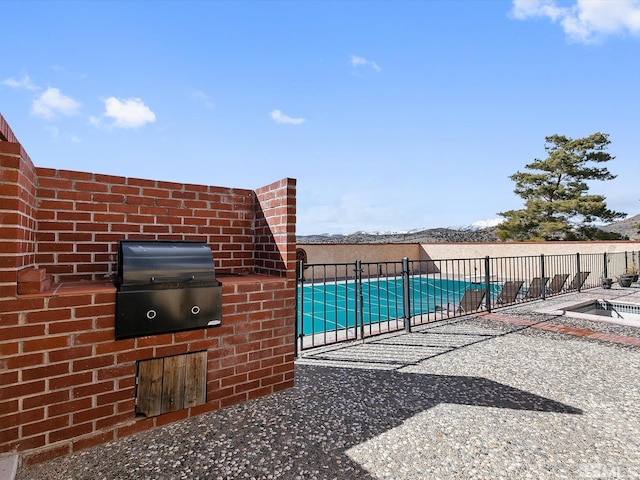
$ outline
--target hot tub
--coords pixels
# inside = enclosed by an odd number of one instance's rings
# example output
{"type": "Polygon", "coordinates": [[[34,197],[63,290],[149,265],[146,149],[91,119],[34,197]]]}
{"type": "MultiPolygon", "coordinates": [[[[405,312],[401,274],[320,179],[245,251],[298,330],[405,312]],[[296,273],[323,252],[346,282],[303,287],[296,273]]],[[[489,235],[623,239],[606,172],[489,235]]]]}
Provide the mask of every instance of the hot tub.
{"type": "Polygon", "coordinates": [[[572,318],[606,322],[637,327],[640,327],[640,304],[619,301],[615,301],[599,299],[590,299],[555,305],[544,309],[536,310],[537,313],[541,313],[553,315],[560,315],[572,318]]]}

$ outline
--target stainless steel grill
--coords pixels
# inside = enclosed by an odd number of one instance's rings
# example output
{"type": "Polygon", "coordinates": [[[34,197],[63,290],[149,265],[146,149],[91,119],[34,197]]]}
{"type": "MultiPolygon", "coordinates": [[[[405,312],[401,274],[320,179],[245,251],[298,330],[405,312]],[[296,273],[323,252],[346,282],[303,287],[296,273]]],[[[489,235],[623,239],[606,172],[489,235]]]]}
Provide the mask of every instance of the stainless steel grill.
{"type": "Polygon", "coordinates": [[[220,325],[221,321],[222,288],[220,282],[216,279],[211,250],[205,242],[183,241],[136,240],[121,240],[118,245],[115,335],[117,339],[202,328],[220,325]]]}

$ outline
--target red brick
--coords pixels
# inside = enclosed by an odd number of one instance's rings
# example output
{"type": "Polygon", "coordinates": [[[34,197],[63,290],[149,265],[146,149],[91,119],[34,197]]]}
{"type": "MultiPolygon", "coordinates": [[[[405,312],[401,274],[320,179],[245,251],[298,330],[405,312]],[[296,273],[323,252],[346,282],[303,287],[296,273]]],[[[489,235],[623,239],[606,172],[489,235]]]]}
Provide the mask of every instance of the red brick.
{"type": "Polygon", "coordinates": [[[71,371],[76,372],[87,370],[94,370],[103,367],[114,365],[114,355],[104,355],[88,358],[79,359],[73,361],[73,367],[71,371]]]}
{"type": "Polygon", "coordinates": [[[273,388],[270,386],[266,386],[268,387],[264,387],[254,390],[253,390],[247,393],[249,401],[250,400],[251,400],[259,398],[270,394],[273,393],[273,388]]]}
{"type": "Polygon", "coordinates": [[[113,430],[105,432],[102,432],[95,435],[87,436],[75,440],[72,445],[72,448],[74,452],[84,449],[89,448],[105,443],[109,442],[115,439],[115,432],[113,430]]]}
{"type": "Polygon", "coordinates": [[[273,373],[276,374],[286,374],[293,373],[294,371],[294,365],[293,361],[291,362],[286,363],[279,365],[277,365],[273,367],[273,373]]]}
{"type": "Polygon", "coordinates": [[[90,408],[92,405],[92,400],[89,396],[84,398],[78,399],[50,405],[47,406],[47,411],[48,417],[54,417],[90,408]]]}
{"type": "MultiPolygon", "coordinates": [[[[22,465],[26,467],[47,461],[62,456],[70,454],[70,445],[64,444],[65,445],[50,447],[52,448],[41,449],[26,453],[22,455],[22,465]]],[[[22,442],[20,447],[23,447],[22,442]]]]}
{"type": "Polygon", "coordinates": [[[205,329],[198,329],[196,330],[186,331],[174,333],[175,342],[187,342],[199,340],[203,340],[205,337],[205,329]]]}
{"type": "Polygon", "coordinates": [[[166,414],[161,415],[156,418],[156,425],[161,426],[166,424],[171,423],[188,418],[189,414],[188,409],[183,409],[185,410],[180,410],[166,414]]]}
{"type": "Polygon", "coordinates": [[[172,334],[163,334],[161,335],[157,335],[138,337],[137,340],[137,348],[141,348],[149,346],[170,345],[173,343],[173,339],[172,334]]]}
{"type": "Polygon", "coordinates": [[[219,347],[219,343],[217,338],[213,338],[207,340],[195,342],[191,342],[189,346],[189,351],[194,352],[198,351],[205,350],[215,349],[219,347]]]}
{"type": "Polygon", "coordinates": [[[85,384],[92,383],[93,379],[93,373],[89,371],[90,372],[85,372],[66,375],[58,377],[54,377],[49,379],[49,390],[56,390],[85,384]]]}
{"type": "Polygon", "coordinates": [[[173,356],[176,355],[183,354],[188,352],[188,344],[179,344],[177,345],[172,345],[161,347],[156,347],[154,356],[159,357],[173,356]]]}
{"type": "Polygon", "coordinates": [[[266,358],[261,360],[261,366],[264,367],[272,367],[284,363],[284,357],[282,356],[272,356],[274,357],[266,358]]]}
{"type": "MultiPolygon", "coordinates": [[[[9,343],[0,343],[0,356],[10,356],[15,355],[18,353],[18,349],[19,343],[16,341],[9,343]]],[[[4,315],[3,317],[3,322],[4,320],[4,315]]]]}
{"type": "Polygon", "coordinates": [[[40,367],[22,370],[22,378],[23,382],[26,381],[46,378],[61,375],[69,372],[69,363],[60,363],[58,364],[52,364],[40,367]]]}
{"type": "Polygon", "coordinates": [[[74,345],[91,344],[95,344],[105,342],[113,342],[114,338],[114,333],[109,330],[101,330],[99,331],[94,331],[82,333],[79,333],[74,336],[74,345]]]}
{"type": "Polygon", "coordinates": [[[116,405],[117,407],[117,411],[120,413],[125,413],[132,414],[135,410],[135,398],[131,398],[126,400],[118,402],[116,405]]]}
{"type": "Polygon", "coordinates": [[[97,378],[98,380],[111,379],[126,376],[135,376],[136,372],[136,367],[135,363],[129,363],[112,367],[100,369],[97,372],[98,374],[97,378]]]}
{"type": "Polygon", "coordinates": [[[16,327],[12,326],[10,327],[0,328],[0,337],[4,340],[10,340],[26,338],[31,337],[41,336],[45,334],[45,327],[42,323],[41,325],[27,325],[16,327]]]}
{"type": "Polygon", "coordinates": [[[37,268],[29,267],[18,271],[18,282],[39,282],[45,279],[46,274],[46,270],[42,268],[37,268]]]}
{"type": "Polygon", "coordinates": [[[119,364],[151,358],[154,356],[153,348],[136,348],[135,350],[127,351],[120,353],[116,353],[117,363],[119,364]]]}
{"type": "MultiPolygon", "coordinates": [[[[6,444],[19,438],[19,431],[17,426],[11,427],[0,430],[0,445],[6,444]]],[[[5,425],[7,424],[2,424],[5,425]]]]}
{"type": "MultiPolygon", "coordinates": [[[[128,350],[133,350],[135,346],[135,339],[124,339],[126,340],[121,340],[102,343],[95,346],[96,355],[121,352],[128,350]]],[[[113,337],[113,331],[109,334],[113,337]]]]}
{"type": "Polygon", "coordinates": [[[69,392],[65,390],[58,391],[44,394],[37,395],[32,397],[28,397],[23,399],[23,409],[28,409],[46,405],[50,405],[58,403],[65,402],[69,400],[69,392]]]}
{"type": "MultiPolygon", "coordinates": [[[[52,322],[49,326],[49,334],[67,333],[76,332],[80,332],[89,330],[93,328],[93,319],[74,319],[73,320],[52,322]]],[[[63,297],[54,297],[57,298],[65,298],[63,297]]]]}
{"type": "Polygon", "coordinates": [[[24,410],[13,414],[0,417],[2,425],[9,426],[19,426],[23,424],[30,423],[44,419],[44,413],[45,415],[44,407],[28,410],[24,410]]]}
{"type": "Polygon", "coordinates": [[[87,397],[114,390],[114,384],[112,380],[110,380],[83,386],[73,388],[73,397],[74,399],[87,397]]]}
{"type": "Polygon", "coordinates": [[[39,421],[33,423],[27,424],[22,425],[22,436],[26,437],[43,433],[49,432],[53,430],[68,426],[69,424],[69,417],[65,415],[61,416],[39,421]]]}
{"type": "Polygon", "coordinates": [[[289,345],[286,345],[279,347],[274,348],[273,351],[274,356],[285,355],[292,355],[293,353],[293,344],[289,345]]]}
{"type": "Polygon", "coordinates": [[[0,419],[4,415],[8,415],[18,411],[19,403],[18,405],[18,400],[14,398],[6,401],[0,401],[0,419]]]}
{"type": "Polygon", "coordinates": [[[4,359],[4,367],[9,370],[19,368],[23,368],[29,366],[42,365],[44,362],[44,353],[32,353],[30,354],[21,354],[4,359]]]}
{"type": "Polygon", "coordinates": [[[270,358],[273,354],[273,353],[270,348],[265,350],[259,350],[254,352],[250,352],[248,358],[249,361],[260,360],[267,358],[270,358]]]}
{"type": "MultiPolygon", "coordinates": [[[[111,428],[129,421],[134,417],[134,409],[132,409],[128,412],[121,413],[115,414],[111,414],[100,418],[96,420],[96,429],[99,430],[107,428],[111,428]]],[[[113,404],[109,404],[104,406],[106,407],[113,408],[113,404]]]]}
{"type": "Polygon", "coordinates": [[[45,433],[38,436],[27,438],[20,438],[17,440],[4,445],[3,445],[2,449],[7,452],[20,450],[25,452],[31,450],[36,449],[45,445],[46,439],[45,433]]]}
{"type": "Polygon", "coordinates": [[[114,405],[103,405],[101,406],[81,411],[76,411],[72,416],[73,420],[73,424],[80,424],[109,416],[114,416],[114,405]]]}
{"type": "Polygon", "coordinates": [[[67,428],[62,429],[50,432],[49,435],[49,442],[51,443],[58,442],[72,438],[88,434],[92,432],[93,428],[91,423],[86,423],[84,424],[79,424],[73,425],[67,428]]]}
{"type": "Polygon", "coordinates": [[[50,362],[58,362],[62,361],[88,357],[92,357],[92,346],[81,346],[79,347],[72,347],[59,350],[55,350],[48,353],[50,362]]]}
{"type": "Polygon", "coordinates": [[[71,309],[49,309],[41,311],[34,311],[26,313],[26,323],[35,323],[48,322],[62,320],[67,320],[72,318],[71,309]]]}
{"type": "Polygon", "coordinates": [[[246,401],[248,397],[246,393],[241,393],[236,395],[235,395],[221,399],[220,403],[223,408],[237,404],[246,401]]]}
{"type": "Polygon", "coordinates": [[[240,374],[228,377],[222,378],[222,388],[230,386],[239,385],[244,383],[248,381],[248,375],[247,373],[244,373],[240,374]]]}
{"type": "Polygon", "coordinates": [[[216,410],[218,408],[217,404],[208,402],[208,403],[203,404],[195,406],[190,408],[190,414],[191,416],[195,416],[199,415],[216,410]]]}
{"type": "Polygon", "coordinates": [[[154,199],[149,197],[132,195],[127,195],[126,199],[126,203],[130,205],[153,205],[154,203],[154,199]]]}
{"type": "Polygon", "coordinates": [[[117,434],[118,438],[137,433],[153,428],[154,424],[154,418],[145,418],[143,419],[138,419],[128,425],[120,426],[117,430],[117,434]]]}
{"type": "Polygon", "coordinates": [[[69,346],[70,340],[68,335],[62,335],[60,336],[49,336],[41,339],[25,340],[23,343],[23,352],[27,353],[37,351],[48,350],[61,348],[69,346]]]}

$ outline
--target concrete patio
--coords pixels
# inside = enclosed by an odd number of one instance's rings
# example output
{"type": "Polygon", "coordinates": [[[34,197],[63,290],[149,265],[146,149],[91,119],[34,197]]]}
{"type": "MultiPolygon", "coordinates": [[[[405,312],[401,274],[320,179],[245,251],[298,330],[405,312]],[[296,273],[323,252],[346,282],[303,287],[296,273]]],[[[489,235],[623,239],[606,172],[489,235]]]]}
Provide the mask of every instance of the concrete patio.
{"type": "Polygon", "coordinates": [[[501,309],[489,314],[452,319],[416,328],[410,334],[398,333],[306,352],[296,363],[296,384],[294,389],[159,428],[27,468],[18,469],[17,479],[194,479],[271,478],[299,479],[552,478],[635,478],[640,476],[640,426],[638,372],[640,361],[640,328],[556,317],[533,312],[541,307],[576,298],[606,298],[640,302],[640,289],[636,283],[632,288],[595,289],[501,309]]]}

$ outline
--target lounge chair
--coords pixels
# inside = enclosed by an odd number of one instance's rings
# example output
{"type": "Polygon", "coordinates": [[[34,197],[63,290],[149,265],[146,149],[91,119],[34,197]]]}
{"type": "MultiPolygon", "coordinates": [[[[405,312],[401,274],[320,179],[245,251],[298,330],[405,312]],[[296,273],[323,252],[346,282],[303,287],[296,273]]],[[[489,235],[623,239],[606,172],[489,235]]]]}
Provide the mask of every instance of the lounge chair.
{"type": "Polygon", "coordinates": [[[455,313],[470,313],[474,311],[480,310],[485,296],[485,289],[467,289],[455,310],[455,313]]]}
{"type": "Polygon", "coordinates": [[[588,271],[584,272],[580,272],[575,275],[570,284],[567,288],[566,290],[580,290],[585,282],[590,273],[591,272],[588,271]]]}
{"type": "Polygon", "coordinates": [[[564,285],[566,281],[570,274],[556,274],[552,279],[550,284],[548,288],[546,289],[546,293],[551,294],[556,294],[561,292],[564,285]]]}
{"type": "Polygon", "coordinates": [[[505,282],[495,302],[499,305],[508,305],[514,303],[522,286],[524,282],[521,280],[513,280],[509,281],[505,281],[505,282]]]}
{"type": "Polygon", "coordinates": [[[534,298],[539,298],[542,294],[543,289],[545,288],[548,281],[547,276],[542,283],[540,277],[535,277],[531,282],[526,293],[525,298],[531,299],[534,298]]]}

